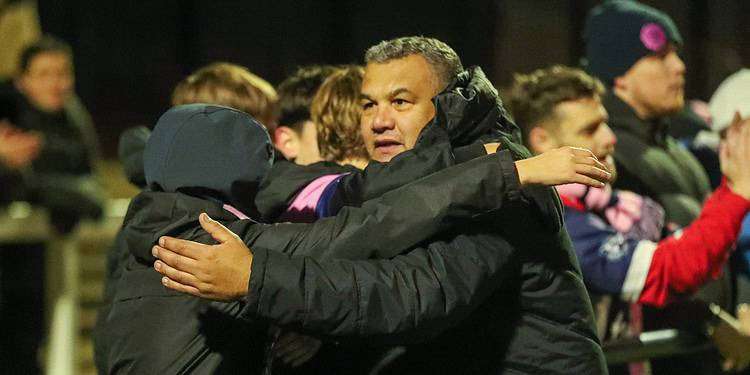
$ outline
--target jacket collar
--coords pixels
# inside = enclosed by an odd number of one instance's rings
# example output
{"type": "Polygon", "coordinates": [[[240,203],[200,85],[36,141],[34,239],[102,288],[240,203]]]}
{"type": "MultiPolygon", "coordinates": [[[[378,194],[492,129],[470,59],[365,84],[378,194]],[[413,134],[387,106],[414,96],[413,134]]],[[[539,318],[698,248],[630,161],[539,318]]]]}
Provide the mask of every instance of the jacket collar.
{"type": "Polygon", "coordinates": [[[629,133],[648,144],[655,145],[664,145],[666,141],[668,121],[666,117],[662,117],[649,120],[644,120],[638,117],[634,109],[610,91],[603,99],[603,103],[608,112],[610,118],[609,122],[609,126],[616,130],[629,133]]]}
{"type": "Polygon", "coordinates": [[[422,131],[416,145],[431,145],[441,141],[449,141],[455,148],[479,141],[486,141],[501,142],[504,148],[510,149],[516,157],[527,157],[531,155],[521,144],[520,130],[511,119],[498,95],[497,91],[479,67],[472,67],[459,74],[450,85],[433,99],[436,110],[436,114],[434,118],[422,131]]]}

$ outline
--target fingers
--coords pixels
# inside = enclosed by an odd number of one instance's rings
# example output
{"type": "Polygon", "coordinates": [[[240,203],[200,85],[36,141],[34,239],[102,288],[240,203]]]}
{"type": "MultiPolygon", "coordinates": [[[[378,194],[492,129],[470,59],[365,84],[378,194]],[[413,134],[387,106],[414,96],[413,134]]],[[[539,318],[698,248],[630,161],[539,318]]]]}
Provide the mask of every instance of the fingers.
{"type": "Polygon", "coordinates": [[[739,112],[740,111],[735,111],[734,114],[733,118],[730,124],[730,126],[734,127],[735,126],[742,122],[742,118],[739,112]]]}
{"type": "Polygon", "coordinates": [[[179,292],[185,293],[199,297],[204,297],[197,288],[179,283],[172,280],[167,277],[162,277],[162,284],[166,287],[175,290],[179,292]]]}
{"type": "Polygon", "coordinates": [[[574,162],[579,165],[591,166],[609,174],[609,169],[608,165],[594,157],[575,157],[574,162]]]}
{"type": "Polygon", "coordinates": [[[602,187],[611,180],[611,173],[608,172],[607,168],[597,161],[594,165],[578,164],[575,168],[577,182],[594,187],[602,187]]]}
{"type": "Polygon", "coordinates": [[[283,332],[279,337],[276,342],[276,349],[281,348],[288,345],[293,342],[298,340],[302,336],[294,332],[283,332]]]}
{"type": "Polygon", "coordinates": [[[277,342],[275,348],[275,353],[276,357],[284,357],[290,353],[295,351],[304,346],[304,337],[293,332],[283,333],[277,342]]]}
{"type": "Polygon", "coordinates": [[[301,353],[301,355],[293,359],[290,359],[291,363],[290,362],[291,367],[298,367],[313,358],[317,353],[320,347],[319,342],[315,347],[305,351],[301,353]]]}
{"type": "Polygon", "coordinates": [[[220,243],[224,243],[231,240],[236,240],[240,238],[220,223],[212,219],[205,213],[200,213],[199,220],[201,225],[203,229],[207,231],[214,239],[220,243]]]}
{"type": "Polygon", "coordinates": [[[163,275],[178,283],[198,288],[200,282],[193,274],[176,269],[160,261],[156,261],[154,264],[154,269],[163,275]]]}
{"type": "Polygon", "coordinates": [[[725,359],[722,364],[722,369],[724,372],[728,372],[734,369],[735,365],[734,361],[731,359],[725,359]]]}
{"type": "Polygon", "coordinates": [[[311,359],[318,351],[321,345],[320,341],[314,338],[290,332],[291,333],[286,333],[278,340],[275,352],[276,357],[281,358],[285,363],[290,365],[293,367],[297,367],[311,359]]]}
{"type": "Polygon", "coordinates": [[[165,248],[158,246],[154,246],[152,249],[152,255],[166,264],[178,270],[194,273],[197,269],[197,264],[196,260],[171,251],[165,248]]]}
{"type": "Polygon", "coordinates": [[[566,148],[568,148],[572,151],[575,156],[582,157],[590,157],[596,159],[596,157],[593,153],[593,152],[587,149],[583,148],[567,146],[566,148]]]}
{"type": "MultiPolygon", "coordinates": [[[[162,248],[177,254],[193,259],[199,259],[200,255],[209,252],[211,249],[211,245],[206,245],[192,241],[175,238],[167,236],[164,236],[159,239],[159,246],[162,248]]],[[[154,257],[158,257],[155,253],[154,257]]]]}
{"type": "Polygon", "coordinates": [[[603,188],[606,184],[602,182],[593,178],[581,174],[577,174],[574,179],[574,182],[592,187],[599,188],[603,188]]]}

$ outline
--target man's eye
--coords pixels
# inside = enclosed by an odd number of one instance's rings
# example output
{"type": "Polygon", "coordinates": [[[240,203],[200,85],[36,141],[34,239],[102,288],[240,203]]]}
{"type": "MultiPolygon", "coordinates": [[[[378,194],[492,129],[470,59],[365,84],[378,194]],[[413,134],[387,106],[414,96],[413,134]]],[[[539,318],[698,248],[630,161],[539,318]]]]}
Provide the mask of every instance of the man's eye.
{"type": "Polygon", "coordinates": [[[366,102],[362,104],[362,109],[364,110],[368,110],[374,107],[374,103],[372,102],[366,102]]]}
{"type": "Polygon", "coordinates": [[[403,99],[394,99],[392,102],[394,106],[398,108],[403,107],[409,104],[409,102],[403,99]]]}

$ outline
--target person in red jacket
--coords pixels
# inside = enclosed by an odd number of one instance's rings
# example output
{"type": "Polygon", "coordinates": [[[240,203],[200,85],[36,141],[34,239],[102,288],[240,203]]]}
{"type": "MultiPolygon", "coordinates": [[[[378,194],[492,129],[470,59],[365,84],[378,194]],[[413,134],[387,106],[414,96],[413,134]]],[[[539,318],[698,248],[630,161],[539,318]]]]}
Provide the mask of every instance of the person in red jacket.
{"type": "MultiPolygon", "coordinates": [[[[664,220],[664,210],[654,201],[631,192],[614,190],[610,185],[600,188],[589,188],[575,183],[556,187],[565,206],[565,223],[581,265],[585,283],[594,300],[608,300],[614,306],[620,305],[620,310],[608,308],[610,317],[598,316],[600,335],[605,341],[633,332],[636,316],[630,316],[631,329],[625,330],[613,322],[629,317],[631,303],[660,307],[692,293],[708,281],[718,277],[736,242],[743,218],[750,208],[750,119],[738,121],[730,130],[721,147],[722,184],[707,199],[699,216],[688,226],[681,228],[664,220]]],[[[605,91],[600,81],[577,69],[556,66],[516,77],[509,102],[511,112],[522,128],[525,143],[535,154],[563,146],[589,148],[599,160],[608,160],[610,171],[615,171],[611,160],[617,138],[607,125],[608,115],[600,100],[605,91]]]]}

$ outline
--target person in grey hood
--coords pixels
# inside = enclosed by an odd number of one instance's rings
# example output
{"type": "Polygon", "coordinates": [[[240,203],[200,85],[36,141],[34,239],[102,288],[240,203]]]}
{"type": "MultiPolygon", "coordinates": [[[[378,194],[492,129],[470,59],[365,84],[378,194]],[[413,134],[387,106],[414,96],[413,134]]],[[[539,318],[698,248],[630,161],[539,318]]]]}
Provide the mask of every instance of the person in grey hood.
{"type": "MultiPolygon", "coordinates": [[[[144,154],[146,189],[132,200],[124,221],[121,245],[130,255],[121,265],[121,275],[113,289],[112,305],[102,319],[100,329],[105,349],[102,373],[254,373],[260,370],[266,326],[238,319],[246,302],[213,302],[182,294],[163,287],[159,275],[151,267],[155,260],[150,249],[165,235],[210,243],[211,236],[200,228],[199,215],[205,213],[225,224],[254,249],[262,249],[287,257],[296,253],[345,256],[347,252],[385,253],[405,251],[438,232],[480,213],[498,210],[518,195],[518,181],[508,181],[508,154],[498,153],[478,158],[419,180],[363,204],[361,208],[346,207],[336,216],[310,224],[258,224],[243,213],[250,209],[259,184],[272,165],[272,144],[265,129],[247,114],[230,108],[203,104],[173,107],[161,117],[147,143],[144,154]],[[422,195],[424,188],[439,186],[427,200],[422,195]]],[[[250,266],[245,263],[237,263],[238,270],[250,266]]]]}

